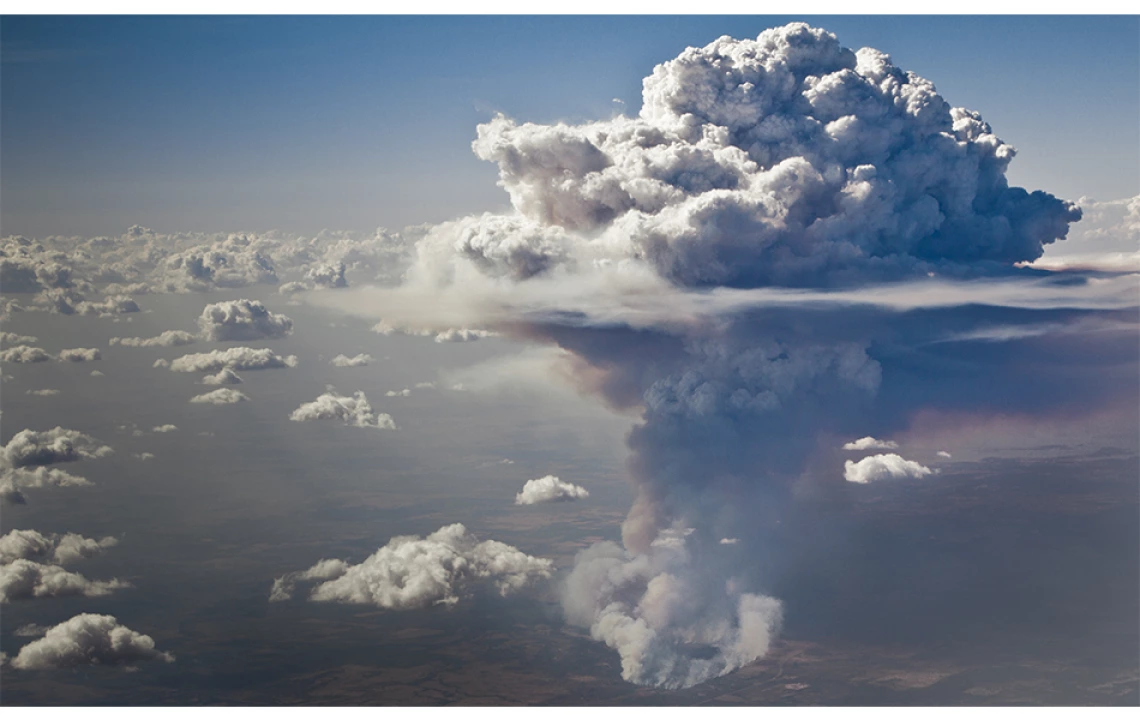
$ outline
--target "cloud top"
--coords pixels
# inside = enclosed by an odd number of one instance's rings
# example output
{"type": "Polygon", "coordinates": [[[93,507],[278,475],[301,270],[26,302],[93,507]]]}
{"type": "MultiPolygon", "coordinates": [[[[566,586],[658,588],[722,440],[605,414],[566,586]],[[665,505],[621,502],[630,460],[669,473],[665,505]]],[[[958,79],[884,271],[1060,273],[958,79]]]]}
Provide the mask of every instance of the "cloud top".
{"type": "Polygon", "coordinates": [[[298,582],[318,581],[308,594],[311,601],[375,605],[382,608],[400,610],[456,603],[467,586],[476,582],[490,582],[504,596],[521,589],[536,580],[550,578],[553,567],[551,561],[527,555],[516,548],[494,540],[479,541],[461,524],[451,524],[425,537],[399,535],[357,566],[338,560],[323,560],[307,570],[282,576],[274,582],[270,601],[280,601],[290,599],[298,582]]]}
{"type": "Polygon", "coordinates": [[[589,493],[586,489],[578,485],[564,481],[554,475],[549,475],[527,481],[522,490],[516,494],[515,505],[531,505],[544,503],[572,501],[588,497],[589,493]]]}
{"type": "Polygon", "coordinates": [[[915,461],[906,460],[895,453],[872,455],[855,462],[848,460],[845,464],[844,478],[849,482],[860,484],[866,484],[893,479],[919,479],[935,472],[915,461]]]}

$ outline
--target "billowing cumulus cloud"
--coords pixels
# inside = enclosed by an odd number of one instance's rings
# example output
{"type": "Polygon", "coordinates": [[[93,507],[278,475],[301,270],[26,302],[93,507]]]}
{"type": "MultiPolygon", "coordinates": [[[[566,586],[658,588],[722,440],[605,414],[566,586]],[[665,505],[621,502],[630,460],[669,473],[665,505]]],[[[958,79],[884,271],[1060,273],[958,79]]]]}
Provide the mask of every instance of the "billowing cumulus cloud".
{"type": "Polygon", "coordinates": [[[170,330],[151,338],[127,337],[111,337],[108,345],[120,345],[126,347],[174,347],[183,346],[195,343],[197,339],[195,335],[186,331],[170,330]]]}
{"type": "Polygon", "coordinates": [[[589,492],[583,487],[564,481],[553,475],[549,475],[527,481],[522,489],[515,497],[515,505],[526,505],[583,499],[589,496],[589,492]]]}
{"type": "Polygon", "coordinates": [[[857,440],[846,443],[842,446],[842,449],[855,451],[873,449],[897,449],[898,445],[895,441],[880,440],[870,436],[866,436],[857,440]]]}
{"type": "Polygon", "coordinates": [[[232,370],[253,370],[296,367],[298,362],[295,355],[283,357],[266,348],[257,349],[239,346],[205,353],[188,354],[175,359],[169,363],[170,370],[177,372],[199,372],[216,373],[225,368],[232,370]]]}
{"type": "Polygon", "coordinates": [[[93,484],[85,478],[56,468],[43,467],[27,468],[17,468],[5,467],[0,470],[0,499],[11,504],[23,504],[26,500],[22,490],[27,489],[34,489],[48,487],[72,487],[89,486],[93,484]]]}
{"type": "Polygon", "coordinates": [[[952,459],[952,454],[946,451],[938,451],[937,456],[944,459],[952,459]]]}
{"type": "Polygon", "coordinates": [[[218,388],[218,389],[192,397],[189,402],[199,404],[206,404],[221,405],[249,401],[250,398],[242,392],[228,388],[218,388]]]}
{"type": "Polygon", "coordinates": [[[93,665],[127,665],[142,661],[174,662],[175,657],[169,653],[158,651],[152,638],[120,624],[115,617],[107,615],[81,614],[47,630],[43,637],[24,646],[10,662],[11,667],[18,670],[41,670],[93,665]]]}
{"type": "Polygon", "coordinates": [[[101,359],[101,351],[97,348],[73,348],[61,350],[58,356],[58,360],[62,362],[84,362],[93,361],[101,359]]]}
{"type": "Polygon", "coordinates": [[[92,437],[79,431],[58,427],[45,431],[22,430],[11,438],[3,448],[3,460],[7,466],[15,468],[38,466],[103,457],[113,452],[110,447],[102,444],[92,437]]]}
{"type": "Polygon", "coordinates": [[[366,366],[375,361],[371,355],[366,353],[362,353],[357,355],[350,357],[343,354],[339,354],[330,361],[330,364],[336,367],[355,367],[366,366]]]}
{"type": "Polygon", "coordinates": [[[275,580],[270,596],[271,602],[290,599],[299,583],[316,583],[307,594],[310,601],[376,605],[384,609],[402,610],[458,602],[462,593],[475,583],[490,583],[504,596],[523,588],[532,582],[550,578],[553,566],[550,560],[530,556],[512,546],[493,540],[477,541],[462,524],[452,524],[425,537],[409,536],[394,537],[374,554],[357,565],[338,560],[323,560],[306,571],[288,574],[275,580]]]}
{"type": "Polygon", "coordinates": [[[49,361],[55,358],[42,348],[24,345],[20,345],[0,351],[0,362],[9,363],[20,363],[25,364],[49,361]]]}
{"type": "Polygon", "coordinates": [[[152,432],[159,433],[165,433],[174,432],[178,430],[178,426],[171,424],[163,424],[165,425],[155,426],[152,428],[152,432]]]}
{"type": "Polygon", "coordinates": [[[395,429],[395,424],[390,414],[373,412],[365,394],[359,391],[350,396],[339,395],[331,387],[328,392],[321,395],[314,401],[303,404],[291,413],[290,420],[300,422],[319,420],[341,420],[347,425],[365,428],[374,428],[395,429]]]}
{"type": "MultiPolygon", "coordinates": [[[[372,330],[430,336],[464,327],[557,346],[567,357],[567,376],[615,409],[640,415],[627,440],[635,499],[622,529],[622,545],[602,544],[581,554],[568,580],[563,602],[567,617],[616,650],[631,682],[680,688],[723,674],[764,655],[781,622],[780,602],[768,595],[777,580],[757,558],[766,555],[802,481],[843,484],[836,467],[812,462],[819,452],[868,433],[881,438],[905,431],[915,412],[928,407],[970,412],[1084,412],[1136,391],[1135,277],[1060,277],[1022,267],[1066,235],[1082,214],[1075,205],[1046,193],[1009,186],[1005,173],[1015,153],[976,112],[950,105],[931,84],[870,47],[853,52],[825,31],[794,23],[743,41],[725,37],[657,66],[645,81],[640,114],[580,125],[519,123],[501,116],[479,127],[474,153],[496,163],[513,212],[470,216],[427,229],[401,287],[326,293],[312,302],[366,313],[380,322],[372,330]],[[1121,321],[1073,343],[1049,330],[1002,344],[1002,357],[962,351],[971,331],[991,325],[1073,325],[1101,316],[1121,321]],[[1058,352],[1063,364],[1039,361],[1058,352]]],[[[868,478],[894,461],[859,461],[868,478]]]]}
{"type": "Polygon", "coordinates": [[[27,336],[5,331],[0,331],[0,345],[8,346],[17,345],[25,345],[37,342],[38,338],[34,336],[27,336]]]}
{"type": "Polygon", "coordinates": [[[844,477],[848,482],[864,484],[894,479],[917,479],[930,475],[933,471],[917,462],[904,459],[895,453],[889,453],[865,457],[857,462],[849,460],[845,462],[844,477]]]}
{"type": "Polygon", "coordinates": [[[202,336],[212,341],[241,341],[280,338],[290,335],[293,330],[293,321],[285,315],[271,312],[260,301],[241,299],[210,304],[205,307],[198,321],[202,336]]]}
{"type": "Polygon", "coordinates": [[[39,561],[51,561],[62,565],[99,554],[105,549],[116,545],[119,540],[110,536],[98,540],[84,537],[75,533],[57,534],[43,534],[33,530],[13,530],[0,538],[0,564],[7,564],[19,559],[39,561]]]}
{"type": "Polygon", "coordinates": [[[22,559],[18,559],[0,566],[0,604],[22,599],[79,595],[90,597],[106,596],[115,590],[131,587],[129,583],[115,579],[107,581],[89,579],[78,573],[68,571],[57,565],[50,565],[22,559]]]}
{"type": "Polygon", "coordinates": [[[216,373],[204,376],[201,382],[207,385],[231,385],[242,384],[244,381],[240,376],[228,367],[225,367],[216,373]]]}
{"type": "Polygon", "coordinates": [[[345,276],[346,265],[342,262],[335,265],[327,264],[323,264],[312,268],[306,272],[305,278],[316,286],[324,288],[343,288],[349,286],[345,276]]]}

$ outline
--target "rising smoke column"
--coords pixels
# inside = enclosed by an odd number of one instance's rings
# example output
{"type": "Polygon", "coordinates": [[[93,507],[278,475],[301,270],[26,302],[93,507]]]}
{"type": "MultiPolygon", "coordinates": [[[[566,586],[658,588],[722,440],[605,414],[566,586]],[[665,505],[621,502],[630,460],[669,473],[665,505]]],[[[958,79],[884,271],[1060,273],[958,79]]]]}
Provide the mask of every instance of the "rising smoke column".
{"type": "MultiPolygon", "coordinates": [[[[1080,209],[1049,194],[1008,186],[1004,173],[1014,153],[975,112],[950,106],[927,80],[894,66],[888,56],[870,48],[852,52],[825,30],[794,24],[766,31],[755,40],[719,39],[658,66],[645,81],[641,114],[578,126],[520,124],[501,116],[479,127],[473,147],[479,157],[497,163],[515,213],[469,217],[435,227],[420,242],[405,288],[485,298],[547,293],[546,313],[489,314],[485,324],[497,331],[558,345],[578,358],[581,382],[616,407],[640,409],[643,421],[628,436],[635,501],[622,530],[623,544],[601,543],[581,553],[564,586],[565,615],[620,653],[624,679],[641,684],[683,688],[726,673],[765,655],[782,622],[782,604],[765,593],[764,564],[756,548],[824,434],[847,438],[897,430],[921,402],[945,400],[933,390],[884,396],[885,370],[914,359],[916,338],[952,316],[908,317],[865,306],[736,309],[697,321],[599,321],[549,310],[568,286],[590,287],[649,276],[668,292],[686,296],[729,288],[857,289],[868,284],[935,277],[956,280],[1015,275],[1080,218],[1080,209]]],[[[954,402],[967,403],[978,393],[949,393],[954,402]]]]}

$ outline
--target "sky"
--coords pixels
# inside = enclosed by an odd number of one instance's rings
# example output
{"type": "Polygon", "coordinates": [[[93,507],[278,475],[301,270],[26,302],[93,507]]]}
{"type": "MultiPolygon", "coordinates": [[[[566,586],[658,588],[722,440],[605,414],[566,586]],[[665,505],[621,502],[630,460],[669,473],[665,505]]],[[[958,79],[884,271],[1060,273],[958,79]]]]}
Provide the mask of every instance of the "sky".
{"type": "MultiPolygon", "coordinates": [[[[134,223],[165,231],[272,230],[312,233],[322,229],[365,230],[447,220],[469,212],[507,207],[507,198],[495,185],[495,169],[470,153],[474,126],[500,112],[523,122],[583,121],[639,112],[642,76],[689,45],[701,46],[721,35],[753,37],[762,29],[797,19],[791,16],[717,17],[48,17],[9,16],[3,21],[2,196],[4,234],[118,234],[134,223]]],[[[1034,17],[840,16],[806,18],[837,33],[846,46],[883,48],[899,65],[931,79],[950,103],[979,111],[1019,153],[1009,178],[1031,189],[1045,188],[1065,199],[1119,200],[1140,193],[1140,19],[1133,17],[1034,17]]]]}
{"type": "Polygon", "coordinates": [[[0,90],[0,702],[6,706],[95,705],[1136,705],[1140,700],[1140,211],[1138,18],[724,17],[3,18],[0,90]]]}

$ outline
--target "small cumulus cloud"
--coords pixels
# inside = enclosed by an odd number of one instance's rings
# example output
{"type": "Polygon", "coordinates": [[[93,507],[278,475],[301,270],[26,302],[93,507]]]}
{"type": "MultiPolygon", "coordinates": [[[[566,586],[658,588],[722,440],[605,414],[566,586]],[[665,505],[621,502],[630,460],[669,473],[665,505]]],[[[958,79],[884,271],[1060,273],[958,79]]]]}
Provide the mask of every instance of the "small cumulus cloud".
{"type": "Polygon", "coordinates": [[[199,404],[225,405],[248,401],[251,399],[242,392],[228,388],[220,388],[218,389],[192,397],[189,402],[199,404]]]}
{"type": "Polygon", "coordinates": [[[28,390],[25,394],[36,396],[52,396],[59,395],[60,391],[56,389],[40,389],[36,390],[28,390]]]}
{"type": "Polygon", "coordinates": [[[296,355],[283,357],[266,348],[232,347],[225,350],[216,350],[206,353],[187,354],[169,362],[169,368],[176,372],[217,372],[225,368],[232,370],[253,370],[296,367],[298,363],[296,355]]]}
{"type": "Polygon", "coordinates": [[[299,582],[318,582],[307,595],[311,601],[374,605],[386,609],[400,610],[458,603],[461,594],[472,584],[479,582],[492,583],[503,597],[535,581],[550,578],[554,566],[550,560],[531,556],[510,545],[493,540],[478,541],[461,523],[444,527],[426,537],[408,536],[393,537],[390,542],[357,566],[340,560],[323,560],[306,571],[287,574],[274,580],[270,601],[283,601],[291,598],[299,582]]]}
{"type": "Polygon", "coordinates": [[[366,366],[375,361],[371,355],[366,353],[362,353],[351,357],[349,357],[343,354],[339,354],[330,361],[330,364],[336,367],[357,367],[366,366]]]}
{"type": "Polygon", "coordinates": [[[42,348],[25,345],[18,346],[9,348],[0,352],[0,362],[27,364],[49,361],[55,358],[42,348]]]}
{"type": "Polygon", "coordinates": [[[207,375],[202,378],[202,384],[211,385],[232,385],[241,384],[244,382],[240,375],[227,367],[225,367],[216,373],[207,375]]]}
{"type": "Polygon", "coordinates": [[[851,483],[866,484],[891,479],[916,479],[931,475],[934,471],[914,461],[907,460],[896,454],[891,453],[869,456],[856,462],[848,460],[845,464],[844,479],[851,483]]]}
{"type": "Polygon", "coordinates": [[[290,420],[297,422],[304,422],[318,420],[341,420],[347,425],[365,428],[374,428],[395,429],[395,424],[391,416],[385,413],[374,413],[364,393],[359,391],[350,396],[338,395],[333,387],[329,391],[319,396],[316,400],[303,404],[291,413],[290,420]]]}
{"type": "Polygon", "coordinates": [[[194,334],[184,331],[171,330],[163,332],[159,335],[151,338],[129,337],[111,337],[108,344],[112,346],[118,345],[126,347],[175,347],[193,344],[198,340],[194,334]]]}
{"type": "Polygon", "coordinates": [[[62,362],[87,362],[101,359],[101,351],[96,348],[74,348],[61,350],[57,359],[62,362]]]}
{"type": "Polygon", "coordinates": [[[205,307],[198,321],[203,338],[215,341],[239,341],[280,338],[290,335],[293,330],[293,320],[285,315],[271,312],[260,301],[244,299],[209,304],[205,307]]]}
{"type": "Polygon", "coordinates": [[[531,505],[544,503],[572,501],[589,497],[589,492],[583,487],[564,481],[553,475],[548,475],[540,478],[529,480],[515,498],[515,505],[531,505]]]}
{"type": "Polygon", "coordinates": [[[158,651],[152,638],[120,624],[113,615],[81,614],[47,630],[43,637],[24,646],[9,664],[15,670],[45,670],[90,665],[124,665],[141,661],[173,662],[175,658],[170,653],[158,651]]]}
{"type": "Polygon", "coordinates": [[[857,440],[844,444],[841,449],[856,451],[872,449],[897,449],[898,445],[895,441],[879,440],[871,436],[867,436],[857,440]]]}

